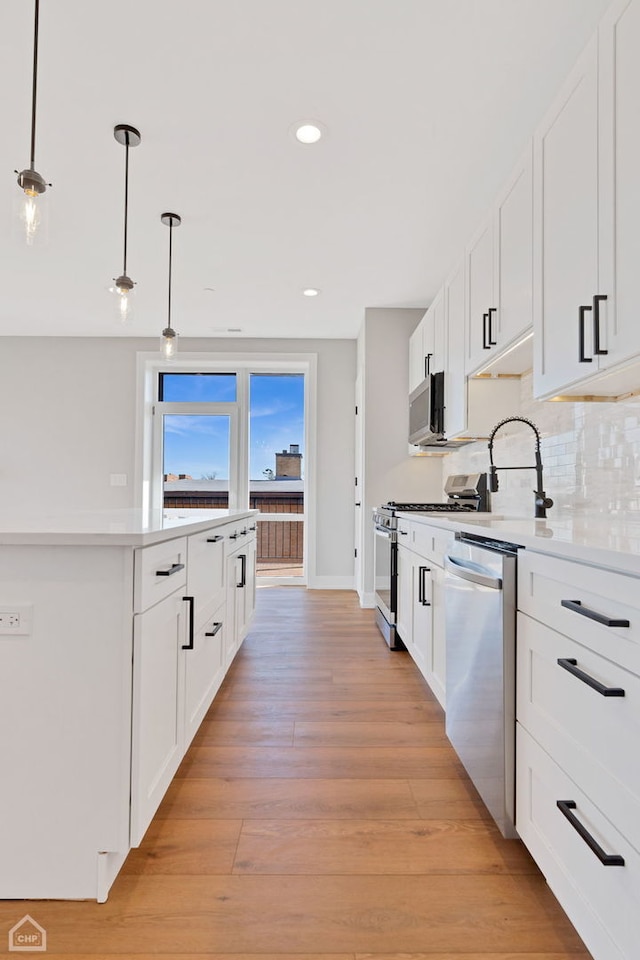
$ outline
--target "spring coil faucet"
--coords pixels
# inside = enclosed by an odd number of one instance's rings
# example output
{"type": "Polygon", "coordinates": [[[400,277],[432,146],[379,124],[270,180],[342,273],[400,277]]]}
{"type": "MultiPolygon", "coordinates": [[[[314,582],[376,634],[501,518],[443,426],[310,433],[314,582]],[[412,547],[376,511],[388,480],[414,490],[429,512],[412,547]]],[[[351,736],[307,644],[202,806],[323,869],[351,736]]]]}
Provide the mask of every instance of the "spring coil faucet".
{"type": "Polygon", "coordinates": [[[543,470],[540,446],[540,432],[533,422],[526,418],[514,416],[503,419],[494,427],[490,435],[488,445],[490,460],[490,469],[489,490],[494,493],[499,489],[497,470],[523,470],[536,469],[536,484],[537,488],[534,492],[535,498],[535,519],[546,518],[546,510],[553,506],[553,500],[547,496],[543,488],[543,470]],[[520,422],[525,424],[533,430],[536,438],[535,459],[535,464],[531,466],[515,467],[497,467],[493,461],[493,444],[496,433],[505,425],[513,422],[520,422]]]}

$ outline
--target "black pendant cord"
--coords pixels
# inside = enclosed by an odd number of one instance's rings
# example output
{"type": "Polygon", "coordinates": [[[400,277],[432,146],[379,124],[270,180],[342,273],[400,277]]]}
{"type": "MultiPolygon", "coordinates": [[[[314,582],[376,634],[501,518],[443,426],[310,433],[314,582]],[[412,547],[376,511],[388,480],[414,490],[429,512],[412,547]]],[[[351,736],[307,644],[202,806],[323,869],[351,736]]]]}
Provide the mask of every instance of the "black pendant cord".
{"type": "Polygon", "coordinates": [[[127,244],[128,222],[128,190],[129,168],[129,131],[125,132],[125,189],[124,212],[124,252],[123,275],[127,276],[127,244]]]}
{"type": "Polygon", "coordinates": [[[33,49],[33,75],[32,98],[32,114],[31,137],[31,147],[30,166],[31,170],[35,170],[35,150],[36,128],[36,110],[37,88],[38,45],[39,9],[39,0],[35,0],[34,48],[33,49]]]}
{"type": "Polygon", "coordinates": [[[169,223],[169,273],[168,296],[168,320],[167,324],[168,328],[171,328],[171,303],[172,281],[172,241],[173,219],[172,217],[169,223]]]}

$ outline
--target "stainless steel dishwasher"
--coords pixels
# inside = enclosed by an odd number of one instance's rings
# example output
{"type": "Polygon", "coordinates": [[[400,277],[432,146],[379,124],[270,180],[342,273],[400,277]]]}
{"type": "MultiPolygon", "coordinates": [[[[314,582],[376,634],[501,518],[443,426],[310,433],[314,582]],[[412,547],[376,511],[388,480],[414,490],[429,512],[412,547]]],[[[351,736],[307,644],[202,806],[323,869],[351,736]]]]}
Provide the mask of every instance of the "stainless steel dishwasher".
{"type": "Polygon", "coordinates": [[[517,545],[458,532],[455,543],[445,561],[446,669],[446,733],[476,788],[504,836],[515,838],[515,690],[516,556],[517,545]]]}

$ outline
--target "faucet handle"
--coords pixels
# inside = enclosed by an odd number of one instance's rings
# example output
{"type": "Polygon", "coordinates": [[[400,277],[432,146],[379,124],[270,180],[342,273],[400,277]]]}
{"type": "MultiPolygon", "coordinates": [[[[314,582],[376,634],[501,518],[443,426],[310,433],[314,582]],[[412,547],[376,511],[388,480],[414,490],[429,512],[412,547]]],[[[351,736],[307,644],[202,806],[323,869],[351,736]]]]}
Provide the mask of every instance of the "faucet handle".
{"type": "Polygon", "coordinates": [[[546,509],[550,508],[554,505],[554,501],[549,497],[547,497],[544,490],[538,491],[534,490],[535,500],[535,518],[546,518],[546,509]]]}

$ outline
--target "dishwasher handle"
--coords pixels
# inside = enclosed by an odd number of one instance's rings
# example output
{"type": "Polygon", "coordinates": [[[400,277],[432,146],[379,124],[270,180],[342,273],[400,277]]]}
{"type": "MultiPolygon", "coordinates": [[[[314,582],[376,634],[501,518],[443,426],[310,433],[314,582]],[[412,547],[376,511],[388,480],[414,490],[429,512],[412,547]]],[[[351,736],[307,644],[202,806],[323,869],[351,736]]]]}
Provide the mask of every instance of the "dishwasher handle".
{"type": "Polygon", "coordinates": [[[481,585],[493,589],[501,590],[503,585],[502,578],[497,577],[478,564],[459,558],[446,555],[444,562],[445,570],[455,577],[481,585]]]}

